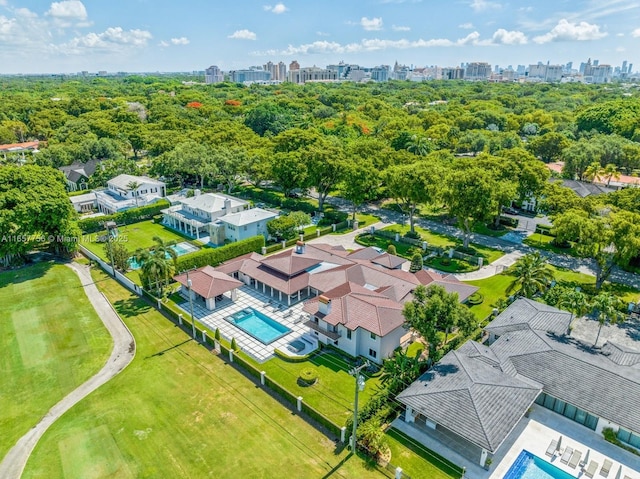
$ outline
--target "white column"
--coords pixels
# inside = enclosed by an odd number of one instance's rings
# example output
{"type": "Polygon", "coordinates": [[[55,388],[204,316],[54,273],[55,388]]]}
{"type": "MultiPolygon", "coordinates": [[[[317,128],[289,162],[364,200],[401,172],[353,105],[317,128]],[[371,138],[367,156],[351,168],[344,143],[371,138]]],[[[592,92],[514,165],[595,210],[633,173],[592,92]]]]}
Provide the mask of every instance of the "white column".
{"type": "Polygon", "coordinates": [[[344,427],[341,427],[340,440],[340,442],[344,443],[346,438],[346,426],[342,426],[344,427]]]}
{"type": "Polygon", "coordinates": [[[487,459],[488,453],[489,452],[484,449],[482,449],[481,455],[480,462],[479,464],[483,467],[484,467],[487,459]]]}
{"type": "Polygon", "coordinates": [[[411,406],[406,406],[405,417],[405,422],[409,423],[413,423],[415,420],[414,416],[413,415],[413,411],[411,406]]]}
{"type": "Polygon", "coordinates": [[[266,373],[265,371],[261,371],[260,373],[260,377],[261,385],[265,386],[265,379],[266,373]]]}
{"type": "Polygon", "coordinates": [[[302,396],[298,396],[297,399],[297,410],[300,412],[302,409],[302,400],[303,400],[302,396]]]}

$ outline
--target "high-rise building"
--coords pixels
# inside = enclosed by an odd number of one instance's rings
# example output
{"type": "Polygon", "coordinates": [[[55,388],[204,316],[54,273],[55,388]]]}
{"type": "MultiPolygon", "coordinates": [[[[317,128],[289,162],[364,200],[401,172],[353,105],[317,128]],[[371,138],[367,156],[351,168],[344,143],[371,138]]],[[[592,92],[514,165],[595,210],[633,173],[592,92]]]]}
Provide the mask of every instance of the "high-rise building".
{"type": "Polygon", "coordinates": [[[441,69],[441,78],[445,80],[464,79],[465,68],[460,67],[446,67],[441,69]]]}
{"type": "Polygon", "coordinates": [[[623,73],[628,73],[627,66],[627,60],[624,60],[622,64],[621,71],[623,73]]]}
{"type": "Polygon", "coordinates": [[[632,66],[633,68],[633,64],[631,63],[629,63],[628,68],[627,70],[628,74],[632,74],[633,73],[632,66]]]}
{"type": "Polygon", "coordinates": [[[377,66],[371,69],[371,80],[379,82],[385,82],[389,80],[389,73],[390,67],[387,65],[380,65],[382,66],[377,66]]]}
{"type": "Polygon", "coordinates": [[[492,71],[490,64],[483,62],[472,62],[467,65],[465,73],[465,79],[470,80],[484,80],[488,79],[491,75],[492,71]]]}
{"type": "Polygon", "coordinates": [[[205,70],[205,83],[210,84],[222,82],[224,81],[224,76],[222,72],[217,66],[213,65],[206,69],[205,70]]]}
{"type": "Polygon", "coordinates": [[[231,71],[230,76],[232,82],[240,83],[249,82],[265,82],[271,80],[271,72],[267,71],[260,67],[254,67],[247,69],[231,71]]]}
{"type": "Polygon", "coordinates": [[[299,70],[300,68],[300,64],[295,60],[294,60],[290,63],[289,68],[289,70],[299,70]]]}
{"type": "Polygon", "coordinates": [[[315,67],[309,67],[294,69],[290,69],[288,76],[289,81],[293,83],[302,84],[315,81],[335,81],[338,79],[337,72],[330,70],[320,68],[313,66],[315,67]]]}
{"type": "Polygon", "coordinates": [[[541,81],[552,82],[560,81],[562,79],[563,69],[563,65],[552,65],[539,63],[536,65],[530,65],[529,68],[528,78],[532,79],[536,79],[541,81]]]}
{"type": "Polygon", "coordinates": [[[589,59],[586,65],[585,63],[584,73],[583,71],[584,80],[589,83],[597,83],[597,84],[610,82],[611,80],[613,70],[610,65],[602,64],[596,64],[597,60],[595,60],[592,65],[589,59]]]}
{"type": "Polygon", "coordinates": [[[277,66],[277,80],[282,81],[284,81],[283,82],[287,80],[287,70],[286,65],[284,62],[280,61],[277,66]]]}

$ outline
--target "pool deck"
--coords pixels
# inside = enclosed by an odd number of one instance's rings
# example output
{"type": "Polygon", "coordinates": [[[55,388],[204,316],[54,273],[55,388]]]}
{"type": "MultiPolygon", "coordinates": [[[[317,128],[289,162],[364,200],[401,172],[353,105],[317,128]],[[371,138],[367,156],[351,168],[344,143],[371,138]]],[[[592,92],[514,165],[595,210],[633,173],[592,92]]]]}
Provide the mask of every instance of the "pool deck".
{"type": "MultiPolygon", "coordinates": [[[[299,338],[310,330],[300,319],[303,303],[299,302],[288,308],[277,309],[275,304],[264,306],[273,299],[252,288],[244,286],[238,289],[237,299],[234,303],[226,297],[213,311],[206,309],[202,303],[193,302],[194,313],[196,324],[200,323],[212,332],[219,328],[223,338],[229,341],[234,337],[242,351],[248,354],[258,361],[263,362],[273,357],[276,348],[293,356],[286,348],[287,343],[299,338]],[[224,319],[224,318],[246,308],[251,308],[264,314],[284,326],[290,328],[291,332],[276,340],[270,344],[266,345],[224,319]]],[[[189,319],[189,304],[186,300],[178,305],[184,312],[184,317],[189,319]]]]}
{"type": "Polygon", "coordinates": [[[582,459],[589,453],[589,461],[593,460],[599,464],[594,478],[604,479],[599,473],[605,459],[608,458],[613,463],[607,479],[617,479],[618,469],[623,467],[619,479],[623,479],[625,475],[633,479],[640,479],[640,457],[605,441],[601,435],[562,416],[536,405],[529,418],[523,418],[508,437],[494,458],[490,470],[486,471],[481,467],[465,458],[436,440],[400,420],[395,420],[393,426],[417,438],[429,448],[458,465],[466,468],[465,479],[502,479],[522,450],[526,450],[577,478],[587,478],[579,466],[573,469],[566,464],[561,463],[561,454],[551,458],[545,454],[550,443],[553,439],[557,440],[562,436],[560,447],[561,451],[567,446],[582,452],[582,459]]]}

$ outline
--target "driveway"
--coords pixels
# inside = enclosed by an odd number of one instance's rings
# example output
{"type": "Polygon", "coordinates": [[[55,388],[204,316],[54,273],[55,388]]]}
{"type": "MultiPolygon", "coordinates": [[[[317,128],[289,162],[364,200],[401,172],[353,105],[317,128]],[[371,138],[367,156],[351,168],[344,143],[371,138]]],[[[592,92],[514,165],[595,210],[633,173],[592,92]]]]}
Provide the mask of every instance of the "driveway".
{"type": "Polygon", "coordinates": [[[136,349],[134,337],[112,307],[103,294],[99,292],[92,279],[88,267],[72,263],[67,265],[78,274],[86,294],[113,339],[114,347],[108,360],[101,370],[62,399],[45,414],[42,419],[23,436],[17,442],[9,451],[0,464],[0,479],[19,479],[30,455],[41,437],[54,422],[81,400],[122,371],[134,358],[136,349]]]}

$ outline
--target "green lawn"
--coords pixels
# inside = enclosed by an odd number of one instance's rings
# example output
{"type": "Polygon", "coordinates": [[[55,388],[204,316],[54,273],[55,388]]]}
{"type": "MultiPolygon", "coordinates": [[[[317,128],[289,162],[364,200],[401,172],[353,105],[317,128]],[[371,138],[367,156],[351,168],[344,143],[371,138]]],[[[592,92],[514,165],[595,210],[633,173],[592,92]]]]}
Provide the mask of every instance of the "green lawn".
{"type": "MultiPolygon", "coordinates": [[[[122,242],[132,254],[139,248],[144,249],[152,247],[155,243],[152,237],[157,236],[166,242],[172,242],[193,241],[188,237],[180,234],[160,224],[156,224],[150,220],[118,227],[118,237],[117,241],[122,242]]],[[[108,256],[105,252],[104,247],[104,243],[97,243],[96,237],[105,235],[106,231],[100,232],[84,236],[82,245],[95,254],[106,261],[108,261],[108,256]]]]}
{"type": "MultiPolygon", "coordinates": [[[[354,389],[354,379],[347,371],[354,366],[346,362],[339,355],[332,352],[324,352],[301,363],[288,362],[276,357],[258,366],[267,372],[267,376],[273,379],[292,393],[303,397],[306,403],[313,407],[340,426],[344,425],[346,420],[353,415],[354,389]],[[311,366],[317,370],[319,378],[318,382],[312,386],[300,386],[297,381],[300,371],[311,366]]],[[[365,389],[359,394],[359,405],[363,406],[376,391],[379,384],[379,378],[367,377],[365,389]]]]}
{"type": "Polygon", "coordinates": [[[424,265],[444,272],[455,273],[461,273],[475,271],[479,269],[479,267],[455,258],[449,259],[447,255],[444,257],[434,257],[424,262],[424,265]]]}
{"type": "Polygon", "coordinates": [[[38,444],[27,465],[23,478],[99,478],[240,477],[244,478],[281,476],[302,478],[347,477],[370,478],[383,476],[359,458],[352,456],[310,425],[263,391],[243,375],[194,341],[139,298],[134,297],[100,271],[94,271],[94,277],[136,337],[137,351],[134,361],[119,375],[77,405],[54,424],[38,444]]]}
{"type": "MultiPolygon", "coordinates": [[[[515,278],[507,273],[503,273],[483,280],[467,281],[465,282],[480,288],[479,292],[484,296],[483,304],[471,306],[470,309],[475,313],[478,318],[483,319],[490,314],[497,300],[501,298],[506,299],[506,290],[508,286],[515,278]]],[[[595,277],[590,275],[554,266],[550,266],[554,274],[555,279],[560,286],[579,287],[588,294],[595,294],[595,277]]],[[[640,292],[632,287],[616,283],[607,283],[603,287],[603,289],[614,293],[626,302],[632,301],[637,302],[640,298],[640,292]]]]}
{"type": "Polygon", "coordinates": [[[39,264],[0,274],[0,301],[3,313],[0,317],[0,404],[0,458],[4,456],[17,440],[39,421],[52,406],[99,370],[106,361],[112,348],[111,338],[83,291],[77,275],[66,266],[52,263],[39,264]]]}
{"type": "MultiPolygon", "coordinates": [[[[421,235],[422,239],[432,246],[440,247],[446,249],[453,247],[461,246],[463,242],[457,238],[432,232],[416,225],[415,231],[421,235]]],[[[484,264],[492,263],[504,255],[502,251],[493,248],[487,247],[470,242],[470,247],[474,249],[477,255],[484,258],[484,264]]],[[[392,225],[382,229],[383,231],[404,234],[410,230],[409,225],[392,225]]]]}
{"type": "Polygon", "coordinates": [[[460,479],[463,470],[441,456],[427,449],[422,445],[404,434],[400,431],[392,428],[386,433],[386,438],[392,453],[390,462],[396,466],[400,466],[407,475],[413,479],[460,479]]]}
{"type": "Polygon", "coordinates": [[[577,256],[573,248],[563,248],[556,246],[552,241],[556,238],[551,236],[538,233],[534,233],[523,240],[523,243],[531,247],[556,253],[577,256]]]}

